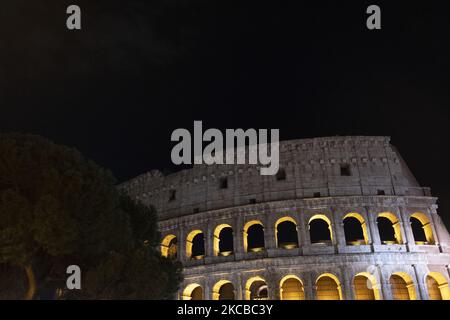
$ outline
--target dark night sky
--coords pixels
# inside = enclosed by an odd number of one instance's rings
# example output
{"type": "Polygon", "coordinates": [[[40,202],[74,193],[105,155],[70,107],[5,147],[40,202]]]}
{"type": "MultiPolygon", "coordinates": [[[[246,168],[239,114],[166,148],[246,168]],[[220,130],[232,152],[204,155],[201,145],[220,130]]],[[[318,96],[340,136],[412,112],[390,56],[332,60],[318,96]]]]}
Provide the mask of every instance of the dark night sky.
{"type": "Polygon", "coordinates": [[[422,185],[431,187],[433,194],[440,197],[440,213],[450,225],[450,170],[448,165],[450,126],[450,19],[442,1],[282,1],[138,0],[119,1],[7,0],[0,3],[0,131],[16,131],[40,134],[54,141],[75,147],[101,165],[110,168],[120,182],[154,168],[174,170],[170,160],[170,132],[179,127],[191,129],[194,120],[203,120],[205,127],[226,128],[279,128],[282,139],[338,135],[389,135],[422,185]],[[74,2],[82,8],[82,30],[74,32],[65,29],[66,7],[74,2]],[[365,28],[366,9],[369,4],[378,4],[382,10],[382,31],[370,31],[365,28]]]}

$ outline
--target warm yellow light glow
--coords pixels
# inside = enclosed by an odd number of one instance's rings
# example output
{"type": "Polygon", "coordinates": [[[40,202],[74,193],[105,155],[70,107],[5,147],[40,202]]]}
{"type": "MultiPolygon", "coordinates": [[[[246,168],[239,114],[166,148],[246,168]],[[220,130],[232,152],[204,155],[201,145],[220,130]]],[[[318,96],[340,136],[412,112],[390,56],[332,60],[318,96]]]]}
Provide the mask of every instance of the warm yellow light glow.
{"type": "Polygon", "coordinates": [[[220,280],[213,286],[212,293],[212,299],[215,300],[233,300],[234,298],[234,288],[230,280],[220,280]],[[226,284],[232,285],[229,287],[233,290],[227,290],[227,292],[221,292],[223,288],[226,284]],[[223,296],[220,295],[222,294],[223,296]]]}
{"type": "Polygon", "coordinates": [[[309,226],[312,221],[318,219],[324,220],[328,225],[328,229],[330,234],[330,238],[332,242],[333,240],[333,231],[331,226],[331,222],[329,218],[326,215],[322,214],[315,214],[317,215],[313,215],[309,220],[308,225],[309,226]]]}
{"type": "Polygon", "coordinates": [[[426,278],[426,282],[429,296],[430,300],[450,300],[450,292],[449,285],[446,278],[442,274],[438,272],[430,272],[426,278]]]}
{"type": "Polygon", "coordinates": [[[285,243],[281,245],[282,248],[290,250],[290,249],[294,249],[298,247],[299,246],[295,243],[285,243]]]}
{"type": "Polygon", "coordinates": [[[251,287],[254,282],[259,281],[264,282],[265,285],[266,283],[266,282],[262,277],[258,276],[254,276],[254,277],[249,278],[246,283],[245,288],[245,298],[246,300],[250,300],[251,298],[251,287]]]}
{"type": "Polygon", "coordinates": [[[193,244],[192,242],[195,236],[196,236],[203,233],[201,230],[192,230],[188,235],[186,239],[186,257],[189,258],[193,258],[197,259],[197,258],[192,256],[192,248],[193,244]]]}
{"type": "Polygon", "coordinates": [[[415,287],[414,283],[411,277],[407,273],[403,272],[396,272],[391,275],[390,280],[392,294],[394,300],[415,300],[417,299],[415,287]]]}
{"type": "MultiPolygon", "coordinates": [[[[412,213],[411,218],[416,219],[420,222],[424,231],[427,243],[430,244],[434,244],[435,242],[434,238],[431,224],[429,219],[426,214],[419,212],[417,212],[413,214],[412,213]]],[[[415,241],[418,242],[420,241],[415,241]]]]}
{"type": "Polygon", "coordinates": [[[360,222],[363,235],[364,239],[363,238],[363,243],[359,242],[360,241],[351,243],[349,244],[354,245],[368,244],[368,238],[367,227],[364,218],[359,213],[351,212],[353,213],[349,213],[344,216],[343,221],[346,219],[351,217],[356,219],[360,222]]]}
{"type": "Polygon", "coordinates": [[[380,288],[374,275],[367,272],[363,272],[355,275],[354,279],[354,283],[355,299],[358,300],[381,300],[380,288]]]}
{"type": "Polygon", "coordinates": [[[283,300],[304,300],[305,298],[304,289],[302,281],[297,276],[293,275],[288,275],[284,277],[283,277],[280,282],[280,299],[283,300]]]}
{"type": "Polygon", "coordinates": [[[342,291],[341,285],[339,279],[334,275],[330,273],[324,273],[317,278],[316,282],[316,286],[317,300],[343,300],[342,291]]]}
{"type": "MultiPolygon", "coordinates": [[[[248,247],[248,229],[254,225],[261,225],[263,228],[263,225],[261,221],[257,220],[252,220],[248,222],[244,225],[243,236],[244,253],[245,252],[249,252],[248,247]]],[[[255,249],[260,249],[258,248],[252,248],[255,249]]],[[[263,250],[258,250],[261,251],[263,250]]]]}
{"type": "Polygon", "coordinates": [[[168,234],[170,235],[165,236],[161,244],[161,255],[165,257],[168,257],[170,253],[171,256],[175,255],[176,257],[176,249],[177,251],[176,244],[174,249],[171,245],[171,243],[173,243],[174,238],[176,241],[176,236],[172,234],[168,234]]]}
{"type": "Polygon", "coordinates": [[[293,224],[297,226],[297,223],[295,219],[289,216],[285,216],[277,220],[275,224],[275,228],[277,228],[280,223],[288,221],[293,223],[293,224]]]}
{"type": "MultiPolygon", "coordinates": [[[[395,245],[396,244],[402,244],[403,242],[400,225],[399,221],[396,215],[390,212],[385,212],[381,213],[377,216],[380,217],[387,218],[392,224],[392,226],[394,230],[394,234],[396,241],[395,245]]],[[[385,244],[392,244],[387,242],[386,240],[385,244]]]]}
{"type": "Polygon", "coordinates": [[[290,216],[284,216],[276,221],[275,226],[275,239],[277,247],[281,247],[285,249],[292,249],[298,247],[298,245],[296,244],[282,244],[278,243],[278,227],[280,223],[287,222],[291,223],[295,225],[295,229],[297,229],[297,223],[295,219],[290,216]]]}
{"type": "Polygon", "coordinates": [[[192,283],[194,284],[189,284],[184,290],[182,296],[182,300],[203,300],[203,291],[202,287],[198,284],[196,283],[192,283]]]}
{"type": "Polygon", "coordinates": [[[217,256],[223,256],[220,251],[220,235],[221,231],[225,228],[230,228],[232,227],[228,224],[220,224],[215,228],[214,233],[213,247],[214,255],[217,256]]]}

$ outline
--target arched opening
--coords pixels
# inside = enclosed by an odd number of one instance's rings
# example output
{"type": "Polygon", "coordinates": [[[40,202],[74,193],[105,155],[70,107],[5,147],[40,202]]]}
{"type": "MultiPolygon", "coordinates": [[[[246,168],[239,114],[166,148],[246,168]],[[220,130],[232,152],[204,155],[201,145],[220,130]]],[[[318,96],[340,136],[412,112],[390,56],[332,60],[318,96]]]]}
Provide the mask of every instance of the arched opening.
{"type": "Polygon", "coordinates": [[[368,273],[360,273],[356,275],[355,274],[353,286],[354,285],[355,300],[380,300],[381,298],[380,292],[376,280],[376,278],[372,275],[368,273]]]}
{"type": "Polygon", "coordinates": [[[377,223],[381,242],[383,244],[389,245],[390,244],[403,244],[401,233],[400,224],[396,216],[391,213],[387,212],[385,213],[380,213],[377,219],[377,223]]]}
{"type": "Polygon", "coordinates": [[[182,300],[203,300],[203,291],[202,287],[198,284],[194,283],[195,284],[189,284],[185,289],[183,292],[182,296],[182,300]]]}
{"type": "Polygon", "coordinates": [[[276,239],[278,248],[293,249],[298,247],[298,241],[297,224],[295,220],[291,217],[283,217],[278,220],[275,225],[276,239]]]}
{"type": "Polygon", "coordinates": [[[200,260],[198,259],[203,259],[205,254],[204,239],[204,235],[202,231],[200,230],[193,230],[195,231],[191,231],[187,237],[186,244],[186,256],[191,259],[200,260]]]}
{"type": "Polygon", "coordinates": [[[360,214],[356,213],[350,213],[345,216],[343,220],[345,237],[347,245],[364,245],[368,244],[367,226],[366,226],[364,218],[360,214]]]}
{"type": "Polygon", "coordinates": [[[311,244],[322,245],[332,245],[332,232],[331,223],[329,219],[324,215],[318,214],[320,215],[314,215],[309,221],[309,229],[311,244]]]}
{"type": "Polygon", "coordinates": [[[266,282],[263,278],[257,276],[249,279],[246,284],[246,300],[267,300],[268,298],[268,288],[266,282]]]}
{"type": "Polygon", "coordinates": [[[215,228],[214,235],[213,247],[215,256],[228,256],[233,254],[233,230],[231,226],[227,224],[221,224],[215,228]]]}
{"type": "Polygon", "coordinates": [[[232,283],[230,281],[226,280],[220,280],[214,285],[213,290],[213,300],[234,300],[235,298],[234,287],[232,283]]]}
{"type": "Polygon", "coordinates": [[[305,296],[304,289],[303,285],[300,279],[294,275],[288,275],[283,278],[280,282],[280,299],[283,300],[305,300],[305,296]]]}
{"type": "Polygon", "coordinates": [[[338,279],[335,275],[328,273],[320,275],[316,282],[316,288],[317,300],[342,300],[342,291],[340,283],[338,279]]]}
{"type": "Polygon", "coordinates": [[[177,249],[178,245],[177,244],[177,237],[172,234],[168,234],[170,235],[165,236],[161,244],[161,254],[162,256],[174,259],[177,257],[177,249]]]}
{"type": "Polygon", "coordinates": [[[415,287],[414,283],[411,278],[407,273],[402,272],[391,274],[390,281],[391,288],[393,300],[416,300],[416,294],[415,287]]]}
{"type": "Polygon", "coordinates": [[[263,251],[265,246],[264,235],[264,229],[263,225],[260,221],[254,220],[247,223],[244,227],[244,236],[243,234],[244,242],[244,248],[245,252],[256,252],[263,251]]]}
{"type": "Polygon", "coordinates": [[[448,283],[446,278],[441,274],[437,272],[430,272],[426,277],[426,282],[429,298],[431,300],[450,300],[450,291],[448,283]]]}
{"type": "Polygon", "coordinates": [[[421,213],[415,213],[410,217],[411,226],[414,237],[415,243],[419,245],[429,244],[433,244],[435,243],[431,224],[428,218],[425,214],[421,213]]]}

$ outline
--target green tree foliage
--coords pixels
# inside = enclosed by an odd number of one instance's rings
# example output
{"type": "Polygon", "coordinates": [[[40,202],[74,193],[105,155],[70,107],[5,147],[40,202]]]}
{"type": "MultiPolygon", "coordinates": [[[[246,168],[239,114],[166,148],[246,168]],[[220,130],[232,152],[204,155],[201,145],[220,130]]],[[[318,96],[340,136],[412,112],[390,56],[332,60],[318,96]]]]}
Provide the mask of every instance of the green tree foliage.
{"type": "Polygon", "coordinates": [[[19,272],[27,281],[26,292],[22,281],[0,288],[0,297],[15,298],[36,298],[46,289],[51,291],[65,287],[67,265],[79,265],[82,271],[82,290],[75,291],[62,290],[64,298],[142,298],[163,299],[172,297],[181,279],[180,265],[176,262],[160,257],[155,248],[159,241],[155,211],[135,202],[125,195],[118,193],[112,174],[84,157],[76,150],[55,144],[41,137],[31,135],[1,134],[0,142],[0,278],[19,272]]]}

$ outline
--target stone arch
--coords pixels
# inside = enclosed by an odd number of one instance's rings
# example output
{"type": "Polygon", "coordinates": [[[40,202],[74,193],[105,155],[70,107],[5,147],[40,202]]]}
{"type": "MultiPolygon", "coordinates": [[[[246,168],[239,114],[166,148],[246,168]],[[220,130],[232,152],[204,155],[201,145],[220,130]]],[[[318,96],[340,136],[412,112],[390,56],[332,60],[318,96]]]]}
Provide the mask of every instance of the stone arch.
{"type": "Polygon", "coordinates": [[[213,287],[212,292],[212,296],[213,300],[235,300],[235,297],[234,286],[231,281],[227,280],[219,280],[213,287]]]}
{"type": "Polygon", "coordinates": [[[396,215],[390,212],[383,212],[378,215],[377,220],[378,230],[380,235],[380,239],[382,244],[403,244],[401,229],[399,220],[396,215]]]}
{"type": "Polygon", "coordinates": [[[280,284],[280,300],[305,300],[305,296],[304,287],[302,282],[300,278],[294,275],[286,275],[281,279],[280,284]]]}
{"type": "Polygon", "coordinates": [[[289,216],[285,216],[278,219],[275,224],[275,238],[277,247],[287,249],[293,249],[298,247],[299,245],[297,229],[297,223],[295,219],[289,216]]]}
{"type": "Polygon", "coordinates": [[[326,215],[322,214],[314,214],[309,220],[308,224],[311,244],[325,244],[330,245],[333,241],[333,233],[330,219],[326,215]]]}
{"type": "Polygon", "coordinates": [[[427,287],[428,295],[430,300],[450,300],[450,291],[448,282],[446,278],[441,273],[437,272],[429,272],[425,278],[425,282],[427,287]]]}
{"type": "Polygon", "coordinates": [[[410,220],[414,238],[416,244],[434,244],[435,242],[433,233],[432,226],[428,217],[425,213],[417,212],[411,215],[410,220]],[[415,223],[418,226],[414,226],[415,223]]]}
{"type": "Polygon", "coordinates": [[[243,235],[244,247],[244,252],[256,252],[264,250],[265,245],[264,238],[264,226],[262,222],[258,220],[251,220],[244,225],[243,235]]]}
{"type": "Polygon", "coordinates": [[[186,239],[186,257],[192,259],[201,259],[205,256],[204,237],[203,233],[201,230],[197,229],[198,230],[194,230],[189,233],[186,239]]]}
{"type": "Polygon", "coordinates": [[[391,286],[392,296],[394,300],[416,300],[417,298],[416,292],[415,285],[410,275],[405,272],[394,272],[390,277],[389,281],[391,286]]]}
{"type": "Polygon", "coordinates": [[[161,243],[161,255],[165,257],[174,258],[178,257],[177,256],[177,252],[178,248],[177,239],[176,235],[172,234],[167,234],[163,239],[161,243]]]}
{"type": "Polygon", "coordinates": [[[268,288],[267,283],[264,278],[263,278],[259,276],[255,276],[248,279],[245,286],[245,296],[246,300],[267,300],[268,298],[268,288]]]}
{"type": "Polygon", "coordinates": [[[381,296],[379,287],[377,281],[376,277],[368,272],[362,272],[355,275],[353,279],[353,284],[354,290],[355,300],[381,300],[381,296]]]}
{"type": "Polygon", "coordinates": [[[316,281],[316,294],[317,300],[343,300],[342,291],[341,285],[339,280],[334,274],[328,273],[324,273],[319,276],[316,281]]]}
{"type": "Polygon", "coordinates": [[[233,230],[230,224],[220,224],[215,228],[214,233],[213,246],[214,256],[227,256],[233,253],[234,250],[233,245],[233,230]]]}
{"type": "Polygon", "coordinates": [[[192,283],[192,284],[187,285],[182,294],[182,300],[202,300],[204,299],[204,295],[202,286],[196,283],[192,283]]]}
{"type": "Polygon", "coordinates": [[[369,241],[367,230],[367,226],[364,219],[361,214],[353,212],[347,214],[343,217],[344,231],[346,241],[347,245],[368,245],[369,241]]]}

